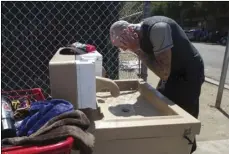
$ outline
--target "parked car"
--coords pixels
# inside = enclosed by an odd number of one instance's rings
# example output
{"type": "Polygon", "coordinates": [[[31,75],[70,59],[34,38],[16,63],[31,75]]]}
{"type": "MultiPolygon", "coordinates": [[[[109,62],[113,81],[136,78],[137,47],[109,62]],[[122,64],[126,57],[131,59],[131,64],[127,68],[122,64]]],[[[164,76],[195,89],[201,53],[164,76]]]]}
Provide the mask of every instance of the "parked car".
{"type": "Polygon", "coordinates": [[[194,41],[200,41],[202,36],[204,36],[201,29],[197,28],[193,28],[195,29],[185,30],[185,32],[186,34],[189,39],[189,40],[194,41]]]}
{"type": "Polygon", "coordinates": [[[217,30],[208,30],[204,28],[195,28],[193,29],[188,29],[184,30],[187,36],[191,41],[204,42],[217,43],[222,45],[226,45],[227,41],[227,32],[223,34],[222,33],[221,31],[217,30]]]}
{"type": "Polygon", "coordinates": [[[208,41],[212,43],[217,43],[217,41],[219,41],[221,39],[220,32],[216,30],[217,31],[211,31],[209,34],[208,41]]]}
{"type": "Polygon", "coordinates": [[[221,44],[222,45],[226,45],[227,43],[227,39],[228,33],[226,32],[217,43],[221,44]]]}
{"type": "Polygon", "coordinates": [[[223,37],[220,41],[221,46],[222,45],[226,45],[227,41],[227,37],[223,37]]]}
{"type": "Polygon", "coordinates": [[[187,36],[189,39],[190,41],[191,39],[191,41],[195,39],[194,35],[194,31],[190,30],[185,30],[185,32],[187,36]]]}

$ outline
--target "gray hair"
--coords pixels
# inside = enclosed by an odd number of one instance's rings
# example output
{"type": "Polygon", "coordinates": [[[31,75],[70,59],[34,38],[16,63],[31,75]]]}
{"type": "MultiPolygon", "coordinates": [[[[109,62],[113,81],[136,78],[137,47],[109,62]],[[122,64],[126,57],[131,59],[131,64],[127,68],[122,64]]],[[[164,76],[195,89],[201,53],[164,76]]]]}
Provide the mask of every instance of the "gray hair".
{"type": "Polygon", "coordinates": [[[119,41],[120,37],[120,36],[123,30],[127,28],[127,27],[131,24],[126,21],[122,20],[121,20],[119,21],[118,21],[112,24],[112,26],[110,28],[110,36],[112,40],[113,44],[114,42],[118,43],[120,40],[119,41]]]}

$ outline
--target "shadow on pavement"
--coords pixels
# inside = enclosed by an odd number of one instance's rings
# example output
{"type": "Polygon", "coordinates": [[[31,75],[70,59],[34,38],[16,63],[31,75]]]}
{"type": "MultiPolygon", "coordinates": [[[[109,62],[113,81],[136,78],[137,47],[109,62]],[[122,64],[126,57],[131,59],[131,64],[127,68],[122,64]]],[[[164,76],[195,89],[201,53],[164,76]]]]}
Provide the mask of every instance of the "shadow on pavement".
{"type": "Polygon", "coordinates": [[[215,106],[211,105],[210,106],[210,107],[218,109],[218,111],[220,111],[223,115],[229,119],[229,114],[225,112],[222,108],[216,108],[215,106]]]}

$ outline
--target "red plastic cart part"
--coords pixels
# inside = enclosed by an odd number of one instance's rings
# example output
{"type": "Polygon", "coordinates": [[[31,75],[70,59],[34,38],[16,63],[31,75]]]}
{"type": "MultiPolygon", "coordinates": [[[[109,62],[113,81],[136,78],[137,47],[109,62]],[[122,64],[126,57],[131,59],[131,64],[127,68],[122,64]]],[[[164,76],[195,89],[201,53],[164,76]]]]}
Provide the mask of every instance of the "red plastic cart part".
{"type": "Polygon", "coordinates": [[[6,94],[9,98],[13,98],[15,99],[20,97],[25,96],[33,95],[34,98],[39,101],[44,100],[45,100],[45,98],[43,94],[41,89],[39,88],[35,88],[31,89],[22,90],[6,91],[1,91],[2,94],[6,94]],[[30,94],[25,94],[27,93],[32,93],[30,94]]]}
{"type": "Polygon", "coordinates": [[[3,148],[2,150],[2,154],[59,154],[61,153],[66,154],[70,154],[72,147],[74,139],[72,137],[68,137],[65,141],[54,144],[49,145],[45,146],[30,146],[32,147],[26,146],[19,146],[3,148]]]}
{"type": "MultiPolygon", "coordinates": [[[[72,137],[68,137],[66,140],[58,143],[44,146],[20,146],[6,147],[1,149],[2,154],[61,154],[70,154],[74,139],[72,137]]],[[[37,101],[41,101],[46,99],[42,93],[42,90],[39,88],[35,88],[33,89],[20,90],[10,91],[1,91],[2,94],[6,94],[8,97],[13,98],[17,98],[19,97],[33,95],[37,101]],[[27,93],[32,93],[30,94],[25,94],[27,93]]]]}

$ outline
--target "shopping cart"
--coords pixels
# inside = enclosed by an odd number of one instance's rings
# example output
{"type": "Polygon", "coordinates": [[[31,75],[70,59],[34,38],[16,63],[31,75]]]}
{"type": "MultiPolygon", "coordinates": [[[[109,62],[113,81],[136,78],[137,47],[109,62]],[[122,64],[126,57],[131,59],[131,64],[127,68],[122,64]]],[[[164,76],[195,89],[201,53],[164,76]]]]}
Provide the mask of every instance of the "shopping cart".
{"type": "MultiPolygon", "coordinates": [[[[59,142],[55,144],[48,145],[42,146],[16,146],[6,147],[2,147],[1,153],[4,154],[70,154],[71,152],[72,147],[74,139],[72,137],[68,137],[65,141],[59,142]]],[[[22,90],[6,91],[1,91],[2,95],[6,95],[8,98],[12,99],[16,99],[21,97],[25,97],[29,99],[34,100],[40,101],[45,100],[45,98],[40,88],[35,88],[33,89],[22,90]]]]}

